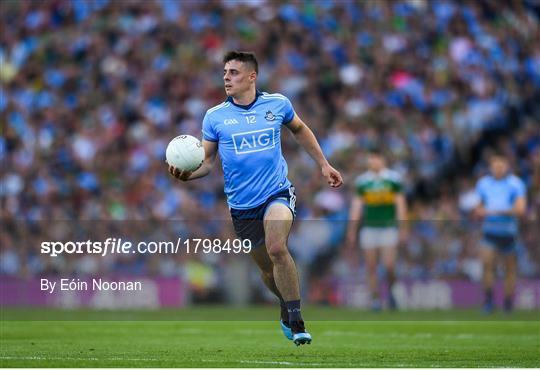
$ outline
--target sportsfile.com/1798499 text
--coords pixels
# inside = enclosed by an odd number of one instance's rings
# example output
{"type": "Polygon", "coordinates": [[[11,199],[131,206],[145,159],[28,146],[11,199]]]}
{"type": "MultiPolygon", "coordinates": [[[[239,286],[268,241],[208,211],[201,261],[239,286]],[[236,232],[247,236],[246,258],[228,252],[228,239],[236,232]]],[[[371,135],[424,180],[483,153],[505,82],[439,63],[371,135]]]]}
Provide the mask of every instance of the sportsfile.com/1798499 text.
{"type": "Polygon", "coordinates": [[[203,253],[207,254],[212,253],[218,254],[223,253],[235,254],[251,252],[252,245],[250,240],[232,239],[223,239],[184,238],[179,237],[175,242],[171,241],[142,241],[135,243],[118,238],[110,237],[102,241],[94,241],[90,240],[82,241],[68,241],[64,242],[56,241],[45,241],[41,243],[41,254],[46,254],[52,257],[58,256],[62,254],[95,254],[103,256],[114,254],[131,254],[135,253],[148,254],[172,254],[183,253],[190,254],[203,253]]]}

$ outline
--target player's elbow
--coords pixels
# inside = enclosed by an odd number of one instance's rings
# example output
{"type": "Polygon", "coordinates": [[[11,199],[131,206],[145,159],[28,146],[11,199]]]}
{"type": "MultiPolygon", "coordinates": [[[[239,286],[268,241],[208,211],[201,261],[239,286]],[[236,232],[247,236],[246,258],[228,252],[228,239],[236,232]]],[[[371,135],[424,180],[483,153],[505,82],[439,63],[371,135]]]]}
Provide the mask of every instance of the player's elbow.
{"type": "Polygon", "coordinates": [[[516,216],[520,217],[524,217],[526,214],[526,207],[522,206],[518,206],[517,208],[516,206],[515,212],[516,216]]]}
{"type": "Polygon", "coordinates": [[[519,199],[515,205],[514,208],[514,214],[515,212],[516,216],[521,217],[525,216],[527,210],[526,207],[526,203],[523,199],[519,199]]]}

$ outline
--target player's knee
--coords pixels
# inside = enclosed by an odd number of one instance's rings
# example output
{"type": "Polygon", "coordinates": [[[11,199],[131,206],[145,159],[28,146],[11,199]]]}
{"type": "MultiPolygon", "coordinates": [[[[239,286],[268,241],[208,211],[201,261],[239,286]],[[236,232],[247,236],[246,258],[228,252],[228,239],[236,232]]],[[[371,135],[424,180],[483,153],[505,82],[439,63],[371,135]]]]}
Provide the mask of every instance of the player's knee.
{"type": "Polygon", "coordinates": [[[271,244],[267,245],[268,251],[270,258],[274,264],[279,264],[285,261],[288,257],[288,253],[287,249],[284,245],[277,243],[273,244],[271,244]]]}

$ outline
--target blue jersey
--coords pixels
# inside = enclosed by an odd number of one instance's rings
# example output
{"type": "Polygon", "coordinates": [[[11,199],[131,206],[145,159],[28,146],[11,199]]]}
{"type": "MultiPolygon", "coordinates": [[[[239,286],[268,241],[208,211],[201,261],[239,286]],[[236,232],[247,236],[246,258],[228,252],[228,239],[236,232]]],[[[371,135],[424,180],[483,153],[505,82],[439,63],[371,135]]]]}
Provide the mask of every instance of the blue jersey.
{"type": "Polygon", "coordinates": [[[271,195],[288,188],[291,184],[287,178],[288,168],[281,150],[281,126],[290,123],[294,116],[294,111],[291,103],[288,98],[280,94],[270,94],[257,92],[255,100],[251,105],[243,106],[235,104],[231,98],[207,111],[203,121],[203,140],[217,142],[224,175],[224,189],[230,207],[236,209],[250,209],[264,203],[271,195]]]}
{"type": "MultiPolygon", "coordinates": [[[[525,195],[525,186],[522,180],[514,175],[508,175],[503,178],[497,179],[492,176],[484,176],[477,182],[476,190],[486,211],[510,211],[513,207],[517,199],[525,195]]],[[[483,229],[484,234],[497,235],[504,236],[517,235],[518,229],[518,224],[516,216],[504,215],[489,215],[484,218],[483,229]]]]}

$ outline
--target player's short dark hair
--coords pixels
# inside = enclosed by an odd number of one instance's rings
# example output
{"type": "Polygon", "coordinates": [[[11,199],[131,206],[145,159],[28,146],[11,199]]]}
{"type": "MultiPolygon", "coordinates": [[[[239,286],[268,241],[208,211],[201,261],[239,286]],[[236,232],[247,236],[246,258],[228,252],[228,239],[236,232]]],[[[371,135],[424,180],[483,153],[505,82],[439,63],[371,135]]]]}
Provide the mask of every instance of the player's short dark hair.
{"type": "Polygon", "coordinates": [[[378,148],[373,147],[369,149],[368,154],[371,155],[375,156],[382,157],[384,158],[384,154],[382,150],[378,148]]]}
{"type": "Polygon", "coordinates": [[[500,160],[508,162],[508,159],[506,155],[501,151],[494,151],[489,158],[491,160],[500,160]]]}
{"type": "Polygon", "coordinates": [[[258,74],[258,62],[254,53],[250,52],[234,51],[229,51],[224,55],[223,60],[224,64],[232,60],[236,60],[244,63],[248,65],[258,74]]]}

